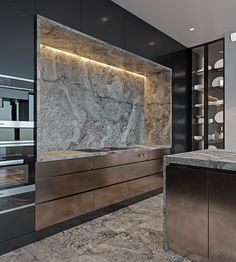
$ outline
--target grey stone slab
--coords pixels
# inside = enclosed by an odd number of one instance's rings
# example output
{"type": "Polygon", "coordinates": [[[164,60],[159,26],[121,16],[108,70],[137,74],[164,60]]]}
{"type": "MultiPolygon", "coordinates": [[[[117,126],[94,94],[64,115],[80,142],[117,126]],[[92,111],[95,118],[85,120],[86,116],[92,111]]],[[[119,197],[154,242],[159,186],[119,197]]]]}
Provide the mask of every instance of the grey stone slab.
{"type": "Polygon", "coordinates": [[[80,32],[40,17],[38,21],[38,33],[37,96],[37,144],[38,156],[41,152],[70,150],[84,148],[95,148],[111,146],[121,146],[141,144],[148,145],[171,145],[171,70],[158,64],[86,35],[80,32]]]}

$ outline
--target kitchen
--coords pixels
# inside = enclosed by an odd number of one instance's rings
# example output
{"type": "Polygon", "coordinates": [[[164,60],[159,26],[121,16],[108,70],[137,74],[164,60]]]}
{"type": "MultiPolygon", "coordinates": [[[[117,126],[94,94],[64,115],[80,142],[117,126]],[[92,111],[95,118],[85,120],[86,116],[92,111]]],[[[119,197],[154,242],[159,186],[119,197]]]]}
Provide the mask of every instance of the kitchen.
{"type": "MultiPolygon", "coordinates": [[[[222,39],[205,42],[199,46],[185,46],[110,0],[103,0],[99,3],[91,0],[68,1],[59,1],[56,9],[52,1],[33,1],[25,0],[20,3],[10,0],[1,0],[0,5],[0,23],[8,25],[0,29],[4,36],[0,50],[0,146],[1,157],[0,166],[0,253],[6,253],[15,249],[39,242],[76,227],[85,225],[111,213],[136,205],[154,197],[157,202],[164,196],[164,203],[157,207],[159,211],[164,209],[164,248],[165,256],[170,256],[172,251],[176,252],[175,258],[183,262],[186,256],[194,260],[198,253],[194,248],[193,255],[169,244],[169,231],[175,244],[174,230],[168,231],[169,222],[182,215],[176,214],[173,218],[169,214],[168,189],[168,169],[174,165],[175,154],[193,151],[192,162],[197,163],[199,155],[194,155],[194,151],[206,149],[217,150],[227,148],[227,126],[229,122],[225,113],[230,103],[225,104],[225,66],[224,57],[228,54],[222,39]]],[[[207,250],[201,260],[210,257],[207,250]]],[[[182,161],[187,166],[196,165],[182,161]]],[[[203,167],[212,168],[208,162],[203,167]]],[[[180,159],[178,164],[183,165],[180,159]]]]}

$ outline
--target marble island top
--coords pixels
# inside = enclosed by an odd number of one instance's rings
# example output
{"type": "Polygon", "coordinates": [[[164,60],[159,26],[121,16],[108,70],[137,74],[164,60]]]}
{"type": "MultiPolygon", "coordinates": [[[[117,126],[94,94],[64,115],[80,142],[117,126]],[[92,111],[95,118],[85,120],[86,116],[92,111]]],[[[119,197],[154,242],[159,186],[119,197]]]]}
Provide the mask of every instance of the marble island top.
{"type": "Polygon", "coordinates": [[[123,150],[118,150],[103,152],[87,152],[71,150],[51,151],[46,152],[42,152],[38,154],[37,161],[40,162],[51,161],[67,159],[81,158],[99,156],[107,155],[112,154],[117,154],[131,152],[140,152],[153,150],[162,149],[167,149],[172,147],[169,145],[157,145],[153,146],[137,145],[138,146],[133,146],[123,150]]]}
{"type": "Polygon", "coordinates": [[[217,169],[227,170],[232,171],[236,171],[236,153],[230,152],[228,152],[224,150],[198,150],[200,151],[196,151],[183,153],[173,155],[169,155],[164,157],[164,161],[165,165],[174,164],[186,165],[191,166],[210,168],[217,169]]]}

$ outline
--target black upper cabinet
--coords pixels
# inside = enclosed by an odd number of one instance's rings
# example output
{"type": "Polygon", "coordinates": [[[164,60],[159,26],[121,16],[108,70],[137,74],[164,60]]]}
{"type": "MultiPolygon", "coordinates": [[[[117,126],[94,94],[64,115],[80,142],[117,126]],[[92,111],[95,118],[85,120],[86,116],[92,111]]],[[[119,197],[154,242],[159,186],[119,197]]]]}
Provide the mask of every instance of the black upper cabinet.
{"type": "Polygon", "coordinates": [[[0,2],[5,3],[14,7],[19,10],[25,11],[29,13],[34,14],[35,12],[35,0],[0,0],[0,2]]]}
{"type": "Polygon", "coordinates": [[[189,110],[191,107],[191,51],[187,49],[175,52],[171,55],[172,59],[172,65],[171,63],[172,73],[172,106],[173,104],[172,113],[172,153],[179,153],[191,150],[191,110],[189,110]]]}
{"type": "Polygon", "coordinates": [[[109,0],[101,0],[97,1],[91,0],[82,0],[82,31],[90,35],[120,47],[124,48],[124,10],[120,7],[109,0]]]}
{"type": "Polygon", "coordinates": [[[0,45],[0,74],[4,74],[21,77],[32,79],[34,79],[34,16],[21,11],[19,11],[9,5],[7,5],[0,3],[0,34],[1,38],[0,45]]]}
{"type": "Polygon", "coordinates": [[[81,30],[81,0],[36,0],[36,13],[40,15],[70,27],[79,30],[81,30]]]}
{"type": "Polygon", "coordinates": [[[155,56],[155,46],[156,44],[154,34],[155,36],[155,29],[151,26],[132,14],[126,11],[126,49],[141,56],[145,57],[149,59],[154,60],[155,56]]]}
{"type": "Polygon", "coordinates": [[[173,66],[171,64],[172,55],[176,54],[175,53],[186,49],[186,47],[176,41],[157,29],[155,29],[155,36],[154,34],[155,40],[155,60],[156,62],[164,65],[169,67],[173,66]]]}

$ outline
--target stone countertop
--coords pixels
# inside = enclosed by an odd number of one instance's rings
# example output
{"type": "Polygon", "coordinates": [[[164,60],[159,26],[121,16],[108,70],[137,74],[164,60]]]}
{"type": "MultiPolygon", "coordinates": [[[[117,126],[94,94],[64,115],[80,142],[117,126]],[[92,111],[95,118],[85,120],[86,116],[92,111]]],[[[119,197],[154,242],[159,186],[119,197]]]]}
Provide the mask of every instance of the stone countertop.
{"type": "Polygon", "coordinates": [[[153,150],[162,149],[167,149],[172,147],[168,145],[160,145],[150,146],[140,145],[138,146],[133,146],[132,148],[121,150],[117,150],[105,152],[91,152],[93,153],[72,150],[52,151],[39,153],[37,157],[37,162],[42,162],[59,160],[68,159],[82,158],[89,157],[102,156],[112,154],[117,154],[131,152],[140,152],[153,150]]]}
{"type": "Polygon", "coordinates": [[[166,252],[169,248],[169,244],[167,232],[167,206],[166,183],[166,169],[165,167],[171,164],[185,165],[189,166],[206,168],[210,168],[214,169],[232,171],[236,171],[236,153],[228,152],[224,150],[215,149],[213,150],[202,150],[196,151],[177,154],[164,156],[164,168],[163,173],[164,177],[163,198],[163,215],[164,213],[163,222],[164,244],[164,249],[166,252]]]}
{"type": "Polygon", "coordinates": [[[165,156],[164,159],[165,166],[171,164],[175,164],[192,166],[199,167],[218,169],[224,170],[235,171],[236,171],[236,153],[230,152],[228,152],[224,150],[201,150],[197,151],[189,152],[177,154],[165,156]]]}

